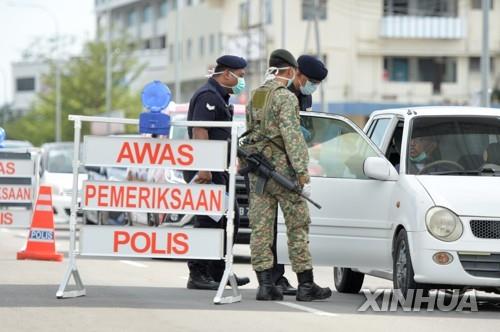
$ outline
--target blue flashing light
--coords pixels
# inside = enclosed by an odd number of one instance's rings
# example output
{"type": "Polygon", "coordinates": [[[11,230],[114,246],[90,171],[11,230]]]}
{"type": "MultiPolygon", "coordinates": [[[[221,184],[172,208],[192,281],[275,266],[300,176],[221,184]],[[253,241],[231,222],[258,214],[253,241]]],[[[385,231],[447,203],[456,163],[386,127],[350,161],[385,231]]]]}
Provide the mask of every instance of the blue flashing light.
{"type": "Polygon", "coordinates": [[[155,80],[147,84],[144,88],[142,92],[141,100],[144,107],[151,112],[158,113],[167,107],[171,100],[171,92],[167,85],[159,81],[155,80]]]}
{"type": "Polygon", "coordinates": [[[0,128],[0,147],[4,147],[4,141],[6,138],[6,134],[5,130],[1,127],[0,128]]]}
{"type": "Polygon", "coordinates": [[[139,120],[139,132],[142,134],[151,134],[168,136],[170,128],[170,116],[161,112],[167,107],[171,100],[171,92],[167,85],[159,81],[154,81],[147,84],[143,89],[141,98],[144,108],[148,110],[148,112],[141,112],[139,120]]]}

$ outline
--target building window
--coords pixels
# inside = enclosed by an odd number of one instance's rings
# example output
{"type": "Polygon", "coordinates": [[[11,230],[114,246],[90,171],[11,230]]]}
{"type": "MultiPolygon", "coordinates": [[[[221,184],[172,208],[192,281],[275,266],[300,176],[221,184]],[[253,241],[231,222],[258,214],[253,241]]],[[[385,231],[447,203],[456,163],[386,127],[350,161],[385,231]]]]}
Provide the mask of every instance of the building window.
{"type": "Polygon", "coordinates": [[[186,6],[192,6],[193,5],[193,1],[191,0],[186,0],[186,6]]]}
{"type": "Polygon", "coordinates": [[[205,52],[205,40],[203,36],[199,38],[199,49],[200,57],[203,57],[205,52]]]}
{"type": "Polygon", "coordinates": [[[398,57],[384,57],[384,77],[386,80],[400,82],[428,82],[432,83],[433,91],[436,94],[441,93],[441,87],[442,83],[453,83],[457,81],[457,58],[437,57],[416,57],[412,58],[398,57]]]}
{"type": "Polygon", "coordinates": [[[142,48],[145,49],[151,49],[151,41],[150,39],[147,39],[143,40],[143,43],[142,48]]]}
{"type": "Polygon", "coordinates": [[[137,20],[137,12],[133,9],[129,11],[127,15],[127,26],[130,26],[128,27],[135,25],[137,20]]]}
{"type": "Polygon", "coordinates": [[[264,23],[267,24],[272,24],[272,19],[273,15],[272,8],[272,0],[265,0],[264,6],[265,14],[264,23]]]}
{"type": "Polygon", "coordinates": [[[35,78],[33,77],[28,77],[26,78],[17,78],[16,81],[16,91],[19,92],[26,92],[35,91],[35,78]]]}
{"type": "Polygon", "coordinates": [[[159,43],[158,41],[158,46],[160,49],[164,49],[166,48],[167,40],[167,36],[165,35],[163,35],[158,37],[159,43]]]}
{"type": "Polygon", "coordinates": [[[143,9],[143,23],[146,23],[151,22],[152,18],[152,14],[153,14],[152,10],[152,6],[150,5],[146,5],[143,9]]]}
{"type": "Polygon", "coordinates": [[[192,51],[192,40],[190,39],[188,39],[186,43],[186,57],[187,59],[191,59],[192,51]]]}
{"type": "Polygon", "coordinates": [[[302,19],[305,20],[314,20],[316,14],[319,20],[326,20],[327,16],[327,0],[302,0],[302,19]],[[316,7],[316,2],[318,5],[318,7],[316,7]]]}
{"type": "Polygon", "coordinates": [[[400,82],[405,82],[409,81],[409,63],[408,58],[388,57],[384,57],[384,76],[386,80],[400,82]]]}
{"type": "MultiPolygon", "coordinates": [[[[481,58],[479,57],[470,57],[469,60],[469,70],[472,72],[480,72],[481,70],[481,58]]],[[[493,72],[494,72],[494,58],[490,57],[490,71],[493,72]]]]}
{"type": "MultiPolygon", "coordinates": [[[[471,0],[471,8],[474,9],[482,9],[482,0],[471,0]]],[[[493,10],[494,7],[493,6],[495,0],[490,0],[490,10],[493,10]]]]}
{"type": "Polygon", "coordinates": [[[458,0],[384,0],[384,15],[389,16],[406,15],[404,16],[449,17],[458,17],[458,0]]]}
{"type": "Polygon", "coordinates": [[[249,13],[248,2],[242,2],[244,3],[240,3],[239,10],[239,25],[240,29],[247,29],[249,25],[249,13]]]}
{"type": "Polygon", "coordinates": [[[212,33],[209,37],[209,50],[210,54],[213,54],[215,50],[215,35],[213,34],[212,33]]]}
{"type": "Polygon", "coordinates": [[[160,17],[163,17],[167,16],[168,10],[168,5],[167,0],[162,0],[160,4],[160,17]]]}

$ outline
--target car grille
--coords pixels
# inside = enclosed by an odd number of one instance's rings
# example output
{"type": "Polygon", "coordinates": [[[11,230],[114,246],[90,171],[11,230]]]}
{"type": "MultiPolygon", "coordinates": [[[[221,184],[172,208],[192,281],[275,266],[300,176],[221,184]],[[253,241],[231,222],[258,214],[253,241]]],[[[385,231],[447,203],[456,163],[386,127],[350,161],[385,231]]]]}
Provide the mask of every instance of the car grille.
{"type": "Polygon", "coordinates": [[[500,278],[500,254],[479,255],[461,254],[459,252],[459,258],[462,265],[465,271],[471,275],[478,277],[496,278],[500,278]]]}
{"type": "Polygon", "coordinates": [[[487,239],[500,239],[500,220],[471,220],[470,225],[473,235],[478,238],[487,239]]]}

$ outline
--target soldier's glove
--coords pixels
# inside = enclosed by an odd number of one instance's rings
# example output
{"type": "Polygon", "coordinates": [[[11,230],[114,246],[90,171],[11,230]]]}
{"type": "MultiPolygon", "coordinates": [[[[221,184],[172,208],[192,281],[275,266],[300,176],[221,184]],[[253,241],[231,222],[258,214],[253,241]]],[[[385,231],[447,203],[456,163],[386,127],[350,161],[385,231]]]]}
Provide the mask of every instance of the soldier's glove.
{"type": "Polygon", "coordinates": [[[312,187],[310,182],[304,185],[302,189],[302,194],[307,197],[310,198],[312,193],[312,187]]]}

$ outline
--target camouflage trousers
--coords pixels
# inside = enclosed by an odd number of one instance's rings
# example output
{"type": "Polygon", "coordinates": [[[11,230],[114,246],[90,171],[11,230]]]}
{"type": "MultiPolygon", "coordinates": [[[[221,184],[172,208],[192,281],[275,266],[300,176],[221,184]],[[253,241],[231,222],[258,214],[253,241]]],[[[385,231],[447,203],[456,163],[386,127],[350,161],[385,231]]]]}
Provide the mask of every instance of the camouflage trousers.
{"type": "Polygon", "coordinates": [[[250,180],[249,213],[249,220],[252,232],[250,241],[251,257],[251,261],[254,271],[261,271],[269,269],[274,266],[274,255],[272,249],[274,238],[274,224],[276,220],[277,207],[280,206],[283,213],[287,230],[289,258],[292,264],[293,271],[297,273],[312,269],[312,262],[308,242],[310,218],[307,203],[301,197],[294,193],[288,191],[271,180],[268,181],[265,192],[260,195],[255,193],[255,187],[257,179],[254,174],[249,174],[250,180]]]}

